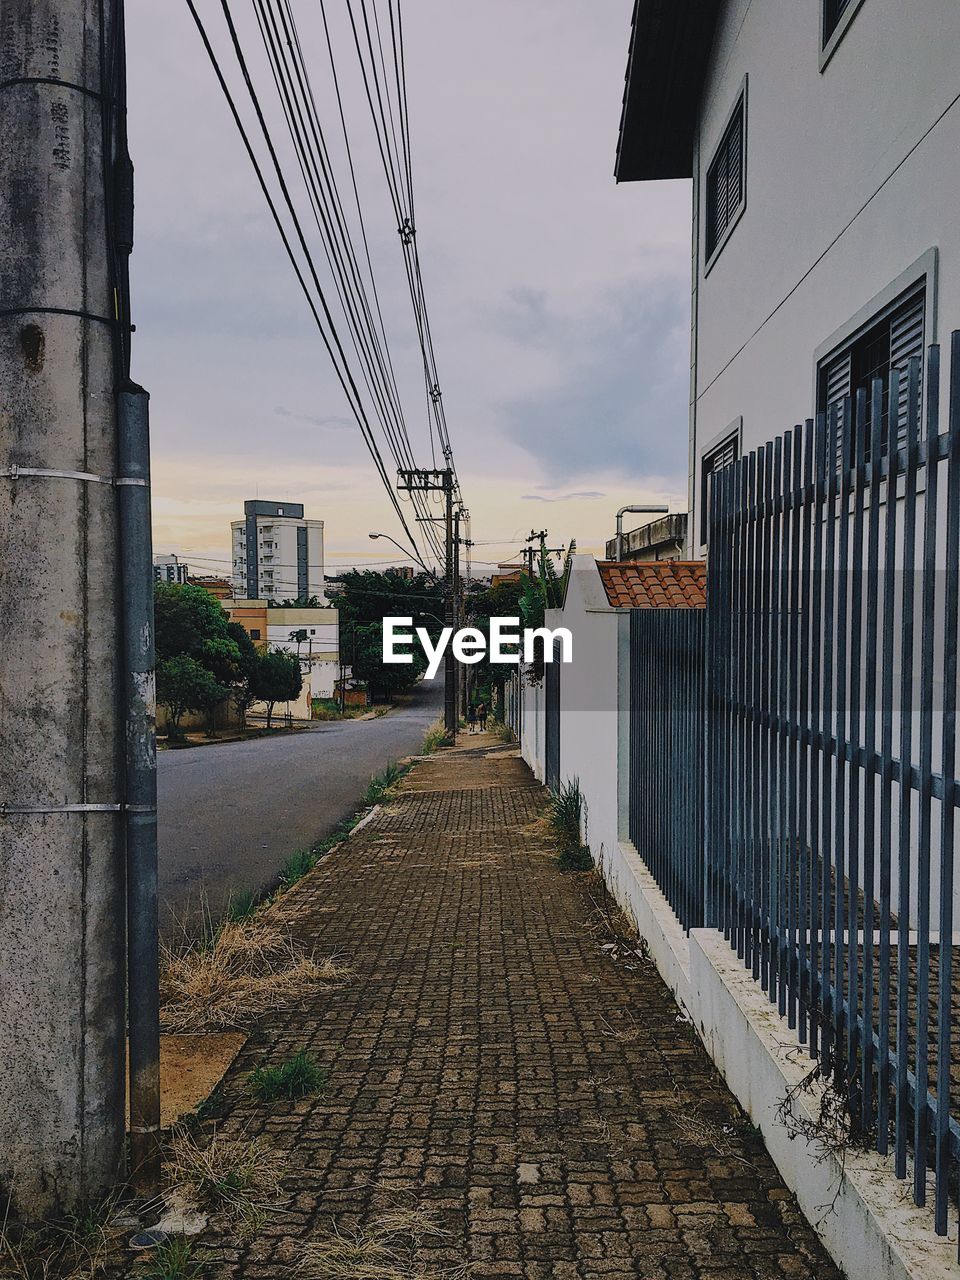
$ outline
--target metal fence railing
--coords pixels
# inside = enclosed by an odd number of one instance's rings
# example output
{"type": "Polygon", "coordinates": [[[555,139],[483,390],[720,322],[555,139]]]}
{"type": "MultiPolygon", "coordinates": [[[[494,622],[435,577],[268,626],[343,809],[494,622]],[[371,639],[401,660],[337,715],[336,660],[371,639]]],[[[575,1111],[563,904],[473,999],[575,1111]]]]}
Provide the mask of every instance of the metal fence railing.
{"type": "Polygon", "coordinates": [[[705,613],[703,609],[632,609],[630,618],[629,833],[632,841],[686,930],[703,924],[704,893],[702,813],[703,797],[704,654],[705,613]]]}
{"type": "Polygon", "coordinates": [[[919,362],[750,454],[713,477],[706,646],[707,667],[705,869],[687,868],[693,883],[668,893],[680,915],[696,916],[695,893],[702,891],[705,920],[720,929],[841,1092],[854,1128],[883,1154],[892,1149],[897,1176],[905,1179],[912,1150],[914,1200],[925,1203],[928,1167],[934,1169],[936,1230],[945,1234],[960,1145],[957,1120],[960,1079],[954,1054],[958,997],[953,935],[958,886],[956,733],[960,534],[960,334],[953,334],[949,424],[941,432],[939,349],[930,347],[923,377],[919,362]]]}
{"type": "Polygon", "coordinates": [[[545,783],[550,790],[556,792],[560,784],[560,756],[561,750],[560,697],[561,665],[558,644],[552,654],[553,660],[544,663],[544,739],[545,783]]]}

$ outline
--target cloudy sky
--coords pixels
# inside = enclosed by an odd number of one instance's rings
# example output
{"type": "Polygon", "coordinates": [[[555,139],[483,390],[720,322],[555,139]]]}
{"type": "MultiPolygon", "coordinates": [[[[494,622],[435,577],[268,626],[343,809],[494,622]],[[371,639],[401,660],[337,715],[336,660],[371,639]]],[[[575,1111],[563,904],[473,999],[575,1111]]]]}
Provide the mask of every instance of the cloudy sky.
{"type": "MultiPolygon", "coordinates": [[[[510,558],[530,528],[547,527],[556,543],[575,537],[582,549],[600,550],[624,502],[662,501],[683,510],[685,492],[690,190],[686,182],[615,186],[612,175],[633,0],[403,0],[419,249],[449,429],[479,562],[510,558]]],[[[401,531],[339,388],[185,4],[127,0],[130,142],[137,173],[137,242],[134,256],[135,376],[152,392],[155,550],[180,552],[198,571],[225,572],[231,521],[250,497],[303,501],[309,515],[326,520],[327,564],[374,562],[388,554],[366,538],[370,530],[401,531]]],[[[398,237],[341,0],[325,0],[343,83],[345,108],[377,279],[410,432],[421,465],[430,465],[422,371],[398,237]]],[[[329,130],[341,184],[348,183],[317,0],[291,0],[323,124],[329,130]]],[[[233,0],[232,10],[279,145],[284,128],[248,0],[233,0]]],[[[197,0],[233,87],[244,92],[226,43],[220,0],[197,0]]],[[[281,148],[286,171],[298,178],[291,150],[281,148]]]]}

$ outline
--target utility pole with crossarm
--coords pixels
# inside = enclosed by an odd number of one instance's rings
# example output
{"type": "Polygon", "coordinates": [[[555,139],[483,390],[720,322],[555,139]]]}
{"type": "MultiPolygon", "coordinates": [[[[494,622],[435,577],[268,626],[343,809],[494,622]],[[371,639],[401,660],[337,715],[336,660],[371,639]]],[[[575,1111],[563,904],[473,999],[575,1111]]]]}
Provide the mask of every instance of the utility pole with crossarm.
{"type": "MultiPolygon", "coordinates": [[[[408,469],[399,471],[398,489],[407,492],[440,492],[444,494],[445,512],[443,519],[445,526],[445,613],[446,625],[454,630],[457,625],[457,536],[455,530],[454,505],[454,473],[448,469],[408,469]]],[[[454,741],[459,727],[458,700],[458,668],[450,644],[445,652],[445,709],[444,720],[446,735],[454,741]]]]}

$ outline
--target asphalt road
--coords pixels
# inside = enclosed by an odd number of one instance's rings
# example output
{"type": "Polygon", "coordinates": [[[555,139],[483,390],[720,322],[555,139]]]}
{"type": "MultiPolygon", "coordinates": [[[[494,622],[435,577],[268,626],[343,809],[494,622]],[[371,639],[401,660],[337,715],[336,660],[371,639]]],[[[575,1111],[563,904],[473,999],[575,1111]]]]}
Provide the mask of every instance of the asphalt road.
{"type": "Polygon", "coordinates": [[[272,885],[289,854],[316,843],[356,808],[371,778],[390,762],[419,750],[427,727],[442,714],[443,678],[417,685],[410,702],[373,721],[319,722],[315,728],[271,738],[158,753],[159,820],[159,891],[162,921],[193,916],[204,894],[215,917],[223,911],[232,891],[245,888],[259,890],[272,885]]]}

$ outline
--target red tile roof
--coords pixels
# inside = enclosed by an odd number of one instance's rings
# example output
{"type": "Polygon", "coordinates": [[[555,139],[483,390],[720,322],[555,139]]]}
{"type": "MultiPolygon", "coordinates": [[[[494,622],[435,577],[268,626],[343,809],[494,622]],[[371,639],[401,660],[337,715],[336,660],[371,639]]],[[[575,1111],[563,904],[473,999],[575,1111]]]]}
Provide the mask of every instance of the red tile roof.
{"type": "Polygon", "coordinates": [[[657,562],[598,562],[598,567],[608,600],[612,606],[622,608],[647,608],[702,609],[706,607],[707,578],[705,561],[661,561],[657,562]]]}

